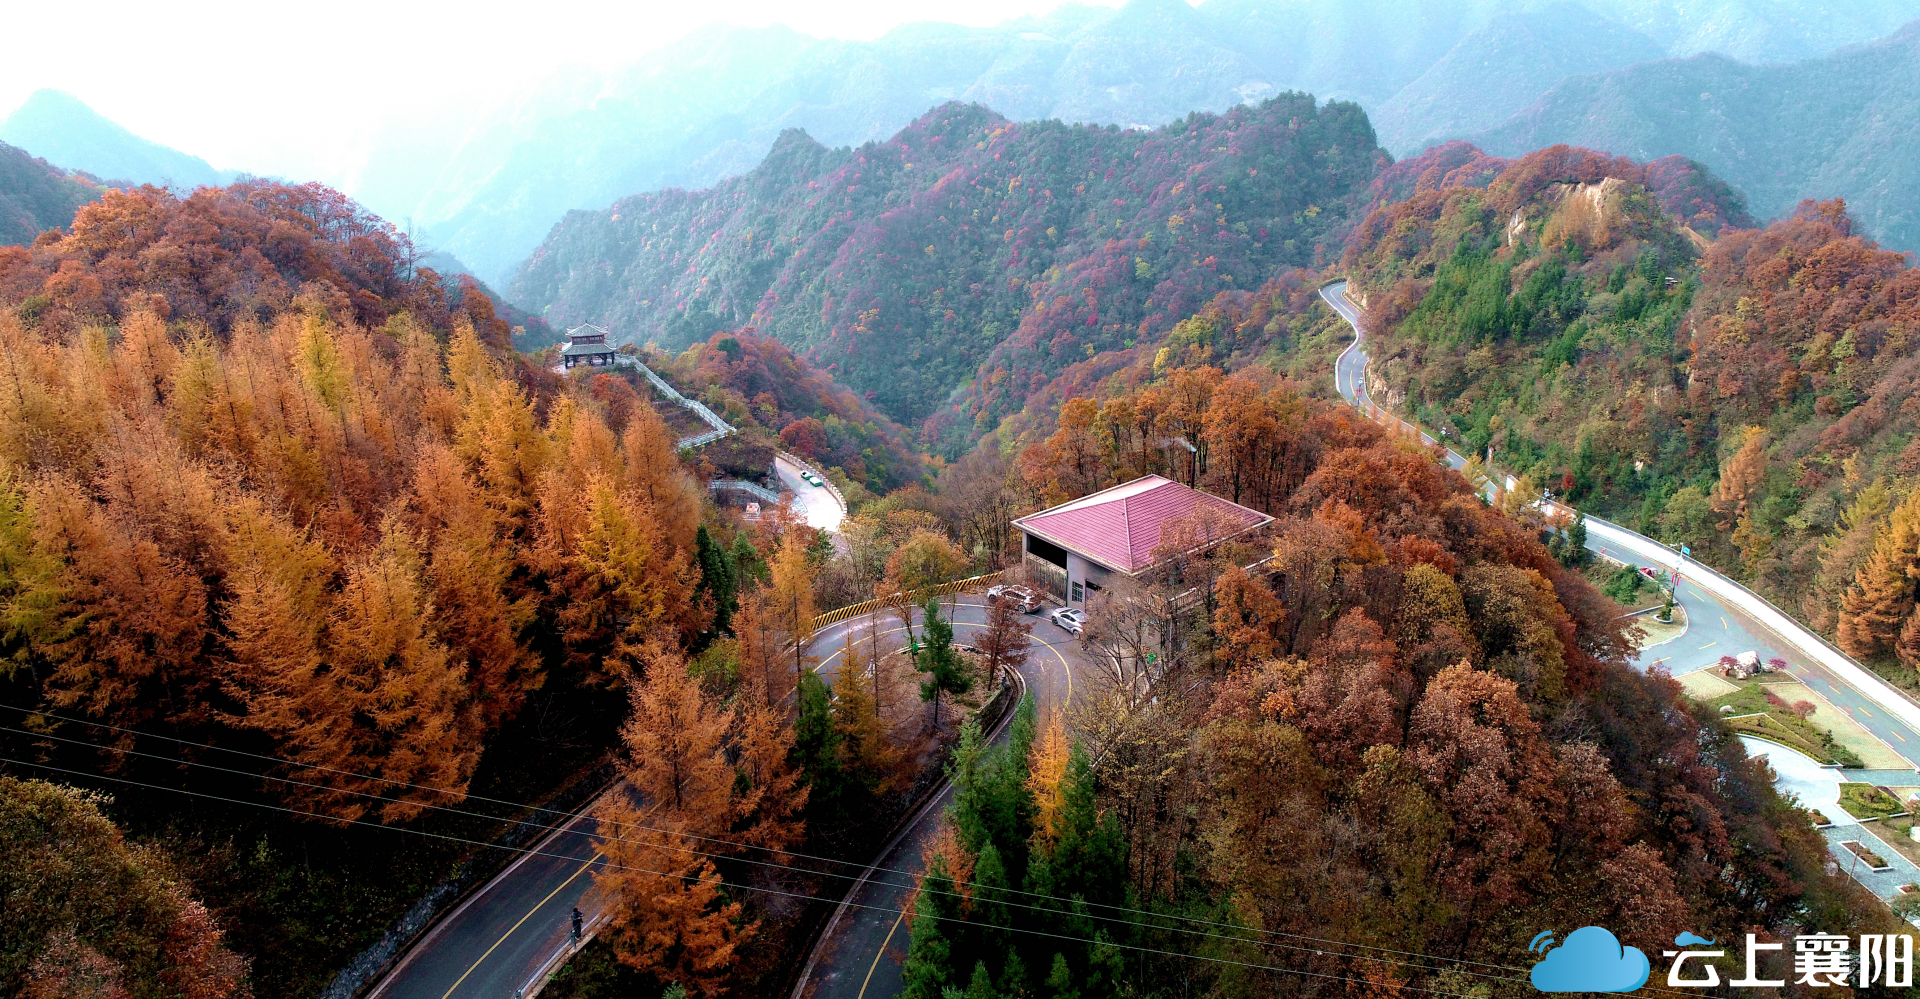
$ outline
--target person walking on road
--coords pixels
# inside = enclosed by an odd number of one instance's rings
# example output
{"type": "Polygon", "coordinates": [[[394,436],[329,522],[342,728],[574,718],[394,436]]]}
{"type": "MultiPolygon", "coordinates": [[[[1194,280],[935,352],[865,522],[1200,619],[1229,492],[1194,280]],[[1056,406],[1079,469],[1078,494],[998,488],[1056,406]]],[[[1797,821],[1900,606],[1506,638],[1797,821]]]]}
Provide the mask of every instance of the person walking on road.
{"type": "Polygon", "coordinates": [[[577,944],[582,940],[583,932],[583,915],[576,905],[571,911],[571,941],[577,944]]]}

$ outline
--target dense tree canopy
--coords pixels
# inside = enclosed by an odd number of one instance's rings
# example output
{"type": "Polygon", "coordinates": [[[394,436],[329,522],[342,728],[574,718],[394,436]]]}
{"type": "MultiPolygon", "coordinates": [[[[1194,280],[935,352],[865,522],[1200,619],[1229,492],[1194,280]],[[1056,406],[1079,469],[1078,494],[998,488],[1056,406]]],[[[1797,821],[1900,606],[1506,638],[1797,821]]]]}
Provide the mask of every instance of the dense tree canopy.
{"type": "Polygon", "coordinates": [[[1785,935],[1807,926],[1881,926],[1890,917],[1841,875],[1825,871],[1826,844],[1710,711],[1685,698],[1672,680],[1630,669],[1615,605],[1549,555],[1532,530],[1483,503],[1430,449],[1300,393],[1259,365],[1224,375],[1215,368],[1171,369],[1135,388],[1117,379],[1061,408],[1053,433],[1024,449],[1020,474],[1052,500],[1071,498],[1145,472],[1177,473],[1190,456],[1198,483],[1277,516],[1269,534],[1198,557],[1166,558],[1133,590],[1094,602],[1092,632],[1107,635],[1139,604],[1210,586],[1214,599],[1186,613],[1185,642],[1161,644],[1154,668],[1114,672],[1076,715],[1071,754],[1018,729],[1007,749],[960,751],[950,829],[922,883],[906,973],[912,995],[1109,995],[1092,984],[1119,973],[1139,994],[1347,994],[1339,983],[1133,951],[1196,953],[1397,987],[1467,992],[1475,971],[1411,954],[1519,964],[1538,926],[1596,922],[1645,947],[1662,947],[1684,928],[1785,935]],[[1197,428],[1200,454],[1135,444],[1166,432],[1172,418],[1197,428]],[[1387,950],[1355,954],[1281,946],[1288,933],[1387,950]]]}
{"type": "MultiPolygon", "coordinates": [[[[1373,323],[1377,396],[1454,432],[1477,453],[1492,445],[1497,462],[1575,501],[1693,551],[1765,593],[1870,662],[1920,664],[1920,620],[1903,653],[1900,639],[1916,606],[1915,583],[1905,569],[1920,553],[1900,508],[1920,480],[1913,393],[1920,278],[1908,259],[1855,235],[1843,203],[1813,203],[1763,229],[1742,228],[1736,212],[1718,229],[1669,203],[1661,168],[1557,147],[1505,165],[1486,187],[1432,187],[1376,211],[1358,230],[1344,261],[1373,323]]],[[[1696,178],[1687,190],[1711,192],[1712,178],[1696,178]]]]}

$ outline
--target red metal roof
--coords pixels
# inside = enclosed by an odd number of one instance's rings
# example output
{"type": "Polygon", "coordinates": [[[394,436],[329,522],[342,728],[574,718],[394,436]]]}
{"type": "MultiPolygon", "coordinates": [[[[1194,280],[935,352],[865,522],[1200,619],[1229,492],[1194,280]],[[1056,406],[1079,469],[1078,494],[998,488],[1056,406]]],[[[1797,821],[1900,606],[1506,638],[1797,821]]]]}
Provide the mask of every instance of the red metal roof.
{"type": "Polygon", "coordinates": [[[1234,533],[1272,521],[1270,516],[1157,475],[1149,475],[1016,520],[1015,526],[1109,568],[1130,574],[1151,564],[1153,550],[1159,546],[1165,526],[1191,516],[1202,505],[1221,513],[1234,533]]]}

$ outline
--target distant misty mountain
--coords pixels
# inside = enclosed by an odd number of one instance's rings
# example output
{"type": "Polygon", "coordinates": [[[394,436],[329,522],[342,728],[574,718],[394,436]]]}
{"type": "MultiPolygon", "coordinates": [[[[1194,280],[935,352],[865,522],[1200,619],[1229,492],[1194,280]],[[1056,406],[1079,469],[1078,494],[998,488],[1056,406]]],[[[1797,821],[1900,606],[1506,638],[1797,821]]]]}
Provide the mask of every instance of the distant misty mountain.
{"type": "Polygon", "coordinates": [[[1785,217],[1802,198],[1845,197],[1853,213],[1879,241],[1899,249],[1920,249],[1920,21],[1885,39],[1787,65],[1751,65],[1717,55],[1656,61],[1564,81],[1503,124],[1471,137],[1495,155],[1514,155],[1555,143],[1568,143],[1644,160],[1674,153],[1700,161],[1745,192],[1755,217],[1785,217]]]}
{"type": "Polygon", "coordinates": [[[200,186],[221,186],[237,178],[238,172],[216,170],[204,160],[143,138],[101,115],[75,97],[60,91],[44,89],[35,92],[0,125],[0,140],[21,147],[63,168],[85,171],[109,182],[166,185],[188,190],[200,186]]]}
{"type": "Polygon", "coordinates": [[[472,265],[477,274],[500,287],[567,210],[604,208],[620,197],[663,188],[700,188],[753,169],[783,130],[799,127],[830,148],[882,140],[943,100],[980,102],[1013,119],[1158,126],[1193,111],[1216,112],[1292,90],[1356,102],[1381,116],[1381,134],[1396,155],[1418,150],[1421,141],[1494,125],[1569,74],[1612,69],[1645,59],[1712,51],[1754,62],[1800,59],[1884,35],[1920,13],[1920,0],[1874,0],[1824,5],[1774,0],[1210,0],[1195,8],[1180,0],[1133,0],[1117,10],[1072,6],[982,29],[931,23],[905,25],[874,41],[821,40],[783,28],[716,28],[690,36],[628,71],[606,75],[577,70],[555,76],[510,107],[463,118],[461,110],[434,108],[390,130],[349,187],[355,197],[472,265]]]}
{"type": "Polygon", "coordinates": [[[41,231],[71,224],[76,209],[98,197],[99,189],[86,178],[73,176],[20,148],[0,142],[0,245],[22,245],[31,243],[41,231]]]}
{"type": "Polygon", "coordinates": [[[1505,13],[1463,38],[1437,62],[1370,113],[1383,146],[1401,157],[1425,148],[1431,139],[1443,139],[1495,127],[1568,76],[1601,72],[1664,57],[1667,51],[1650,36],[1570,1],[1530,11],[1505,13]]]}

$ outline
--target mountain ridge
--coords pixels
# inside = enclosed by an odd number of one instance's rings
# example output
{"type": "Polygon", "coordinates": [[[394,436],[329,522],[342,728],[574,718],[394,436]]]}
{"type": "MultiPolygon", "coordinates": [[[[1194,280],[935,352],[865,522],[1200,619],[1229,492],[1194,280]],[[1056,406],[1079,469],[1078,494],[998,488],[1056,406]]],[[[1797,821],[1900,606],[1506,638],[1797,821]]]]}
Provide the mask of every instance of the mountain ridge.
{"type": "Polygon", "coordinates": [[[749,324],[803,350],[901,422],[920,422],[979,372],[960,431],[1019,408],[1023,385],[1072,359],[1172,325],[1222,288],[1256,286],[1280,266],[1324,262],[1357,196],[1386,163],[1358,106],[1291,94],[1220,115],[1198,114],[1156,131],[1015,121],[977,104],[943,104],[885,142],[829,149],[800,131],[784,132],[760,167],[705,190],[670,189],[624,198],[604,212],[571,211],[521,271],[508,295],[559,325],[587,320],[675,348],[727,327],[749,324]]]}
{"type": "Polygon", "coordinates": [[[1909,165],[1920,152],[1920,82],[1910,70],[1920,59],[1920,21],[1913,21],[1891,36],[1800,63],[1752,65],[1711,53],[1657,61],[1610,72],[1567,79],[1500,125],[1468,138],[1491,153],[1507,155],[1560,142],[1602,149],[1641,160],[1674,153],[1702,161],[1745,192],[1756,216],[1785,218],[1801,200],[1845,197],[1853,213],[1879,240],[1899,249],[1920,249],[1920,170],[1909,165]]]}
{"type": "Polygon", "coordinates": [[[23,149],[0,141],[0,245],[23,245],[32,243],[41,232],[70,225],[78,208],[100,196],[100,185],[84,175],[71,175],[23,149]]]}
{"type": "MultiPolygon", "coordinates": [[[[673,187],[703,188],[753,168],[783,128],[802,127],[831,147],[884,140],[932,106],[951,99],[987,104],[1014,119],[1158,127],[1196,109],[1213,113],[1292,90],[1358,103],[1375,113],[1472,35],[1509,13],[1565,10],[1565,0],[1417,0],[1214,0],[1186,9],[1136,2],[1114,10],[1072,6],[983,28],[926,22],[902,25],[872,42],[814,38],[784,27],[706,29],[626,70],[600,74],[569,70],[507,108],[454,123],[441,115],[396,130],[351,189],[354,196],[388,218],[413,220],[424,241],[446,247],[499,287],[569,209],[599,210],[635,192],[673,187]]],[[[1785,0],[1683,4],[1649,14],[1629,0],[1579,0],[1578,9],[1681,55],[1712,47],[1749,59],[1797,59],[1882,34],[1920,12],[1916,0],[1878,0],[1812,17],[1785,0]]],[[[1389,147],[1407,152],[1424,139],[1456,137],[1414,127],[1401,136],[1388,128],[1389,147]]],[[[1522,108],[1558,79],[1542,79],[1535,91],[1502,98],[1504,111],[1522,108]]]]}
{"type": "Polygon", "coordinates": [[[102,115],[77,98],[60,90],[42,89],[36,91],[0,124],[0,141],[36,151],[39,156],[68,169],[85,171],[111,183],[171,185],[187,190],[203,186],[222,186],[242,176],[238,171],[216,169],[202,159],[138,136],[102,115]]]}

